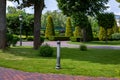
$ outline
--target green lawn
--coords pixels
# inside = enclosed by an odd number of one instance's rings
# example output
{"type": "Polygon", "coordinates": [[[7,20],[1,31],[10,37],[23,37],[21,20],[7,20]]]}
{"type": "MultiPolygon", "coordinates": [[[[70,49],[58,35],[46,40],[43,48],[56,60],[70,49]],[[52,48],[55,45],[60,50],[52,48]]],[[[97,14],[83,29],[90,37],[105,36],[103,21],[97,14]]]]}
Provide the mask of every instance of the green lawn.
{"type": "Polygon", "coordinates": [[[25,71],[32,72],[49,73],[60,74],[75,75],[88,76],[92,76],[97,77],[95,76],[106,77],[116,77],[120,78],[120,50],[116,50],[98,49],[90,49],[87,51],[81,51],[78,49],[70,48],[62,48],[61,51],[61,65],[62,69],[61,70],[57,70],[55,69],[56,63],[56,50],[54,47],[54,56],[50,58],[51,57],[44,58],[46,57],[40,57],[39,55],[39,51],[36,51],[34,50],[30,47],[17,47],[9,49],[6,51],[0,51],[0,66],[3,67],[12,68],[25,71]]]}
{"type": "Polygon", "coordinates": [[[79,42],[71,42],[71,41],[67,43],[72,44],[76,44],[80,45],[81,44],[94,45],[119,45],[120,47],[120,41],[108,41],[108,44],[105,43],[105,41],[96,41],[84,42],[85,43],[79,42]]]}

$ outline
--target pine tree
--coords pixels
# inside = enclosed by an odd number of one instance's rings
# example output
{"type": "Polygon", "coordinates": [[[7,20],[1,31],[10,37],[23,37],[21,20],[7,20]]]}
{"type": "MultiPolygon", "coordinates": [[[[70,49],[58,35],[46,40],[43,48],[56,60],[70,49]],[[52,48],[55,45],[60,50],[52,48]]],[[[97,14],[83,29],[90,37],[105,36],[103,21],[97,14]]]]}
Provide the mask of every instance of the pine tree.
{"type": "Polygon", "coordinates": [[[80,37],[81,35],[81,30],[79,26],[76,26],[75,29],[74,34],[73,32],[74,36],[75,37],[80,37]]]}
{"type": "Polygon", "coordinates": [[[47,38],[51,36],[55,36],[54,26],[53,21],[51,16],[48,16],[47,19],[46,27],[45,36],[47,38]]]}
{"type": "Polygon", "coordinates": [[[71,21],[70,17],[68,17],[66,23],[66,27],[65,36],[70,37],[72,36],[72,28],[71,21]]]}
{"type": "Polygon", "coordinates": [[[102,27],[101,26],[99,32],[98,37],[100,41],[106,40],[105,39],[105,29],[102,27]]]}

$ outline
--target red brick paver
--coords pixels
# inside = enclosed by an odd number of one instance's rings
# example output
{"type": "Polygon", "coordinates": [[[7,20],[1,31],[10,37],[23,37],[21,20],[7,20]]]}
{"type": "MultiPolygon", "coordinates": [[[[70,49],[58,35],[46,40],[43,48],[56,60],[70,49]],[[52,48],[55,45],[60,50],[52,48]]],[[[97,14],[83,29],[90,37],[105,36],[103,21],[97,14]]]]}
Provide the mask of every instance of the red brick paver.
{"type": "Polygon", "coordinates": [[[98,78],[90,77],[76,76],[61,75],[53,74],[47,74],[33,73],[25,72],[11,69],[5,68],[0,67],[0,80],[120,80],[120,79],[115,78],[111,78],[97,77],[98,78]]]}

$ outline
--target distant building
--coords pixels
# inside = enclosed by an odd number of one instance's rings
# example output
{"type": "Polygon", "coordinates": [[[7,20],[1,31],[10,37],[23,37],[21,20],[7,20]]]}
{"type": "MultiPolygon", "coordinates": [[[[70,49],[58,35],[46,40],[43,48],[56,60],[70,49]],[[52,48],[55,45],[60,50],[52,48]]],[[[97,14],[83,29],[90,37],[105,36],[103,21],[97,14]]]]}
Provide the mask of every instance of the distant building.
{"type": "Polygon", "coordinates": [[[115,18],[117,22],[117,26],[120,27],[120,15],[115,15],[115,18]]]}

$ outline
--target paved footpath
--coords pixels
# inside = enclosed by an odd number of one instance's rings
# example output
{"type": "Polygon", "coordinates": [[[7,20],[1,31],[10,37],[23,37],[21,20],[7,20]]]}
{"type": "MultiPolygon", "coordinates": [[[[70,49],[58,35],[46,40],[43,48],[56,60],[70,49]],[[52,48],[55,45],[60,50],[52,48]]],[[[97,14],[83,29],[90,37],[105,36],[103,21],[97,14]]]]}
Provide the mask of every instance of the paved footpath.
{"type": "MultiPolygon", "coordinates": [[[[120,45],[115,46],[113,45],[87,45],[88,48],[92,48],[101,49],[120,49],[120,45]]],[[[79,48],[79,45],[71,44],[66,43],[69,41],[61,41],[61,47],[65,47],[74,48],[79,48]]],[[[50,45],[51,46],[56,47],[57,45],[57,41],[47,41],[42,44],[46,44],[46,43],[50,45]]],[[[23,42],[23,44],[22,42],[23,46],[33,46],[33,42],[23,42]]],[[[19,47],[19,42],[17,44],[19,47]]]]}
{"type": "Polygon", "coordinates": [[[0,80],[120,80],[120,79],[116,78],[110,78],[98,77],[94,78],[96,77],[91,77],[77,76],[62,75],[52,74],[48,74],[34,73],[25,72],[11,69],[5,68],[0,67],[0,80]]]}

